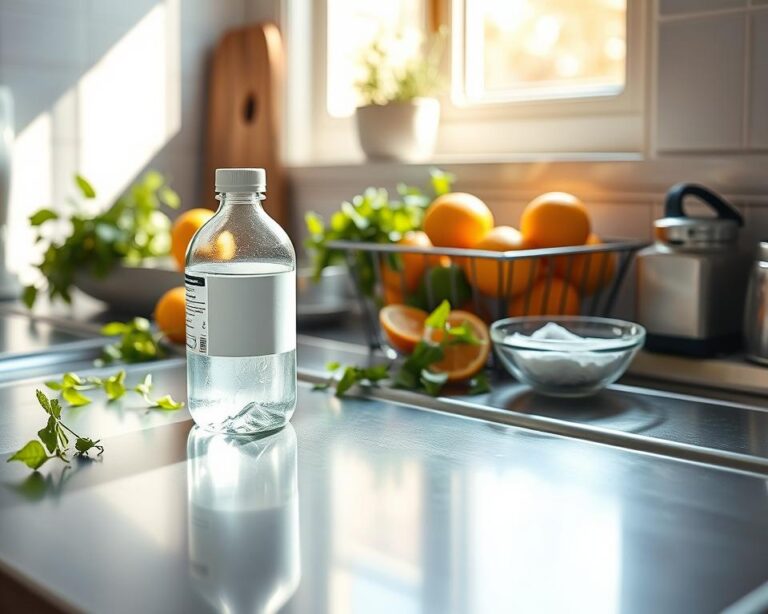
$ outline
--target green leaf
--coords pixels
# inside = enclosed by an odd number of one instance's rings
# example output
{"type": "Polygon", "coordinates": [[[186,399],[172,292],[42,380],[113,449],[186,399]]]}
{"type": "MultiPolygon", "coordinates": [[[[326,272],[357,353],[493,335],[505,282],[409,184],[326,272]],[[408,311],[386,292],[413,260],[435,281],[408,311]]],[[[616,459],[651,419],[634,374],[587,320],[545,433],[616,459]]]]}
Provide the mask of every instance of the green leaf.
{"type": "Polygon", "coordinates": [[[105,336],[115,336],[124,334],[128,330],[128,326],[122,322],[111,322],[101,327],[101,334],[105,336]]]}
{"type": "Polygon", "coordinates": [[[422,370],[443,359],[444,352],[441,346],[421,341],[414,347],[414,351],[405,363],[411,370],[418,373],[422,370]]]}
{"type": "Polygon", "coordinates": [[[115,345],[106,345],[103,350],[103,356],[102,360],[107,364],[118,360],[122,357],[122,353],[119,348],[115,345]]]}
{"type": "Polygon", "coordinates": [[[336,396],[341,397],[349,391],[358,381],[358,370],[354,367],[346,367],[341,378],[336,386],[336,396]]]}
{"type": "Polygon", "coordinates": [[[363,369],[361,373],[361,379],[370,381],[371,382],[377,382],[385,379],[389,377],[389,365],[385,364],[374,366],[363,369]]]}
{"type": "Polygon", "coordinates": [[[91,403],[91,399],[90,399],[75,388],[65,388],[62,392],[62,398],[71,406],[78,407],[87,405],[91,403]]]}
{"type": "Polygon", "coordinates": [[[424,388],[425,391],[432,396],[437,396],[449,378],[447,373],[433,373],[427,369],[423,369],[420,374],[420,382],[424,388]]]}
{"type": "Polygon", "coordinates": [[[42,444],[36,440],[31,440],[9,458],[7,462],[18,461],[23,463],[33,470],[37,470],[49,459],[42,444]]]}
{"type": "Polygon", "coordinates": [[[141,383],[136,385],[133,390],[142,394],[147,394],[151,391],[152,387],[152,375],[149,373],[147,373],[141,383]]]}
{"type": "Polygon", "coordinates": [[[466,322],[465,322],[458,326],[450,327],[447,331],[448,337],[446,341],[449,345],[462,344],[475,345],[479,345],[482,343],[478,337],[475,334],[471,326],[466,322]]]}
{"type": "Polygon", "coordinates": [[[180,409],[184,406],[184,402],[178,402],[174,401],[170,395],[165,395],[156,400],[152,408],[168,410],[176,410],[180,409]]]}
{"type": "Polygon", "coordinates": [[[44,382],[44,385],[51,390],[58,391],[59,391],[63,388],[62,384],[56,381],[50,380],[52,381],[48,381],[44,382]]]}
{"type": "Polygon", "coordinates": [[[398,388],[409,390],[414,390],[418,389],[420,383],[418,374],[415,373],[407,369],[401,368],[396,374],[393,380],[393,385],[398,388]]]}
{"type": "Polygon", "coordinates": [[[32,226],[39,226],[46,222],[50,220],[58,219],[58,214],[52,210],[44,208],[39,210],[33,214],[29,217],[29,221],[32,226]]]}
{"type": "Polygon", "coordinates": [[[420,341],[415,347],[413,352],[402,365],[394,378],[393,382],[396,387],[411,390],[417,390],[423,387],[422,377],[422,372],[431,365],[440,361],[444,356],[444,352],[442,346],[420,341]]]}
{"type": "Polygon", "coordinates": [[[41,407],[45,410],[47,414],[51,415],[51,404],[49,399],[41,390],[37,389],[36,392],[36,397],[41,407]]]}
{"type": "Polygon", "coordinates": [[[99,447],[98,442],[86,437],[78,437],[75,443],[75,447],[78,453],[82,454],[86,454],[87,452],[95,447],[99,447]]]}
{"type": "Polygon", "coordinates": [[[430,176],[433,190],[436,197],[451,192],[455,177],[452,173],[445,172],[436,168],[430,169],[430,176]]]}
{"type": "Polygon", "coordinates": [[[427,318],[425,322],[425,326],[438,329],[443,329],[446,325],[451,309],[450,301],[444,300],[438,306],[427,318]]]}
{"type": "Polygon", "coordinates": [[[312,390],[315,391],[319,391],[326,390],[332,385],[328,382],[319,382],[321,383],[316,383],[312,386],[312,390]]]}
{"type": "Polygon", "coordinates": [[[114,335],[119,335],[120,339],[116,343],[105,346],[101,358],[107,363],[118,360],[128,363],[144,362],[164,356],[164,352],[159,342],[159,336],[153,335],[149,321],[144,318],[135,318],[126,323],[114,322],[109,324],[102,329],[103,334],[114,335]]]}
{"type": "Polygon", "coordinates": [[[145,173],[141,180],[141,183],[136,187],[140,187],[150,192],[156,191],[164,184],[165,180],[162,174],[154,170],[150,170],[145,173]]]}
{"type": "Polygon", "coordinates": [[[122,397],[126,392],[126,388],[124,383],[126,375],[125,371],[121,370],[116,374],[106,379],[103,384],[105,393],[106,393],[110,401],[116,400],[122,397]]]}
{"type": "Polygon", "coordinates": [[[25,306],[29,309],[31,309],[35,302],[37,297],[38,290],[34,285],[29,285],[24,288],[22,295],[22,300],[25,306]]]}
{"type": "Polygon", "coordinates": [[[177,193],[173,189],[166,185],[158,189],[158,196],[163,203],[167,206],[173,209],[178,209],[181,204],[181,200],[177,193]]]}
{"type": "Polygon", "coordinates": [[[151,325],[148,319],[141,317],[137,317],[130,321],[130,326],[136,331],[145,332],[150,331],[151,325]]]}
{"type": "Polygon", "coordinates": [[[52,398],[54,399],[50,399],[50,415],[56,419],[60,419],[62,408],[60,403],[58,399],[52,398]]]}
{"type": "Polygon", "coordinates": [[[473,395],[487,393],[491,391],[490,383],[487,374],[481,372],[469,381],[469,385],[468,394],[473,395]]]}
{"type": "Polygon", "coordinates": [[[62,385],[64,388],[82,385],[85,384],[81,377],[77,374],[72,372],[68,372],[64,374],[62,381],[62,385]]]}
{"type": "Polygon", "coordinates": [[[305,221],[308,232],[312,235],[322,235],[325,229],[324,224],[322,220],[316,213],[312,212],[308,212],[305,216],[305,221]]]}
{"type": "Polygon", "coordinates": [[[46,426],[38,431],[38,436],[47,449],[49,453],[53,453],[58,448],[57,421],[53,416],[50,415],[46,426]]]}
{"type": "Polygon", "coordinates": [[[334,372],[338,370],[341,366],[339,362],[335,361],[331,361],[327,363],[326,362],[325,369],[328,371],[334,372]]]}
{"type": "Polygon", "coordinates": [[[96,197],[96,193],[93,187],[88,180],[86,180],[81,174],[75,174],[75,181],[83,196],[88,199],[92,199],[96,197]]]}
{"type": "Polygon", "coordinates": [[[66,433],[62,427],[61,423],[58,422],[56,432],[62,447],[65,448],[68,446],[69,438],[66,433]]]}

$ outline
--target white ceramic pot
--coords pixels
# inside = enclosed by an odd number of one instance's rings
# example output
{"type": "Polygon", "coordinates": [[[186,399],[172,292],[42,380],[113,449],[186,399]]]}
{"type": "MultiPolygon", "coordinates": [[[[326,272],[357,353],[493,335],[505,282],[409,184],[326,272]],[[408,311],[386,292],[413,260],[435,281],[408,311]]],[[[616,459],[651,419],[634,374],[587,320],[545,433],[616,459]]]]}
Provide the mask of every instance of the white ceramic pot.
{"type": "Polygon", "coordinates": [[[393,160],[415,162],[428,160],[434,152],[440,117],[440,102],[434,98],[417,98],[408,102],[397,102],[384,105],[369,105],[357,108],[356,115],[358,134],[361,147],[368,158],[372,160],[393,160]]]}

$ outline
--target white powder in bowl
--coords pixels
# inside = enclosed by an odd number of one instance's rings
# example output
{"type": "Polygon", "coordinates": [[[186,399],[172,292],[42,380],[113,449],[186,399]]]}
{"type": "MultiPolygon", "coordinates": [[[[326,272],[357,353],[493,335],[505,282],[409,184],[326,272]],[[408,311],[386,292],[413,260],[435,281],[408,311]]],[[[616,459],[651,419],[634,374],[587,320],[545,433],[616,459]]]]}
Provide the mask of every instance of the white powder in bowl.
{"type": "Polygon", "coordinates": [[[565,385],[569,386],[592,383],[609,378],[613,375],[627,356],[628,347],[622,347],[612,352],[607,350],[617,345],[617,340],[577,336],[558,324],[550,322],[529,336],[518,333],[505,337],[505,343],[514,346],[515,364],[530,377],[535,380],[550,385],[565,385]],[[520,348],[530,348],[530,352],[520,348]]]}

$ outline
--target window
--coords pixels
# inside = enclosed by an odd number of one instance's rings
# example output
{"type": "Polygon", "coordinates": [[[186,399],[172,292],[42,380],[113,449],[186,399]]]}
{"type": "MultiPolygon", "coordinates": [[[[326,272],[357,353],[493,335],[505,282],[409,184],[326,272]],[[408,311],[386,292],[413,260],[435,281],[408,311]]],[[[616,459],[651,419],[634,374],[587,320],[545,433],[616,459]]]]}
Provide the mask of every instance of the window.
{"type": "MultiPolygon", "coordinates": [[[[327,162],[334,159],[346,161],[359,156],[353,110],[361,102],[355,87],[363,75],[363,56],[373,41],[384,41],[389,64],[405,63],[421,50],[421,42],[439,25],[447,25],[450,39],[445,49],[441,128],[437,154],[444,157],[518,155],[549,153],[562,154],[600,152],[636,155],[643,150],[645,134],[643,120],[644,90],[645,22],[649,4],[639,0],[325,0],[311,4],[314,15],[303,20],[311,25],[299,37],[306,46],[308,71],[300,78],[312,80],[309,89],[301,82],[299,89],[318,102],[304,122],[312,136],[307,157],[327,162]]],[[[307,130],[297,130],[294,151],[306,138],[307,130]]],[[[297,8],[307,4],[298,0],[282,0],[297,8]]]]}
{"type": "Polygon", "coordinates": [[[625,82],[626,32],[626,0],[472,0],[464,2],[464,33],[454,33],[463,39],[457,47],[463,70],[454,89],[465,102],[493,102],[617,95],[623,90],[625,82]]]}

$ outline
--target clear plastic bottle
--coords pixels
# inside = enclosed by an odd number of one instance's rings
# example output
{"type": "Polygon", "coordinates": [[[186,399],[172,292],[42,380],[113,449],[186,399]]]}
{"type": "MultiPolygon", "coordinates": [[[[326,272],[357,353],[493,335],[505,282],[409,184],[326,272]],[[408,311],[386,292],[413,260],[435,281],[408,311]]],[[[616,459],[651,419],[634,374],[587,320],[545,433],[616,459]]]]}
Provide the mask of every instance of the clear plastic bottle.
{"type": "Polygon", "coordinates": [[[220,205],[216,213],[194,236],[187,251],[185,275],[187,302],[187,372],[189,409],[196,423],[207,430],[238,434],[256,433],[278,429],[288,422],[295,408],[297,382],[295,349],[296,345],[295,252],[288,236],[278,224],[267,215],[262,206],[266,190],[266,175],[264,169],[217,169],[216,174],[216,192],[220,205]]]}

